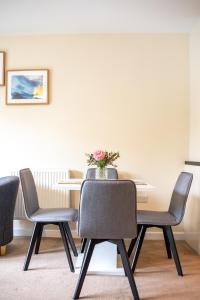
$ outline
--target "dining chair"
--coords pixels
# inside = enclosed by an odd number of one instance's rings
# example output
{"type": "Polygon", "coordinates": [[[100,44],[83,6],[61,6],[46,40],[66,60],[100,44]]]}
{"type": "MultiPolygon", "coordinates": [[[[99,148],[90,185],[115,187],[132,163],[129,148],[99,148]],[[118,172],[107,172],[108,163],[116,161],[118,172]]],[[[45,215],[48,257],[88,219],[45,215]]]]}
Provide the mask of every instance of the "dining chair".
{"type": "Polygon", "coordinates": [[[63,242],[69,265],[71,272],[74,272],[74,266],[72,260],[68,243],[69,242],[75,257],[78,256],[76,248],[70,229],[68,222],[76,222],[78,218],[78,210],[71,208],[40,208],[38,198],[36,187],[33,176],[29,168],[20,170],[20,177],[23,195],[25,211],[27,219],[34,223],[34,228],[32,236],[24,266],[24,271],[28,270],[29,265],[34,248],[35,246],[35,254],[38,254],[42,235],[43,227],[49,224],[57,225],[59,228],[63,242]]]}
{"type": "MultiPolygon", "coordinates": [[[[113,168],[107,168],[108,179],[118,179],[118,174],[117,169],[113,168]]],[[[88,168],[86,174],[86,179],[95,179],[96,175],[95,176],[96,168],[88,168]]],[[[86,245],[87,239],[82,239],[81,243],[80,252],[83,253],[86,245]]]]}
{"type": "Polygon", "coordinates": [[[19,178],[16,176],[6,176],[8,177],[4,177],[0,178],[0,256],[6,254],[6,245],[12,241],[13,239],[13,226],[14,212],[16,201],[19,183],[19,178]]]}
{"type": "Polygon", "coordinates": [[[180,224],[184,216],[185,211],[186,203],[192,182],[193,178],[193,174],[186,172],[181,172],[177,180],[172,194],[170,203],[168,211],[152,211],[138,210],[137,215],[138,232],[139,232],[137,240],[133,238],[128,250],[128,256],[130,257],[135,245],[135,249],[134,253],[131,268],[134,273],[139,256],[147,228],[156,227],[162,229],[164,236],[165,244],[167,252],[168,258],[171,258],[171,252],[176,266],[177,272],[179,276],[183,276],[183,273],[174,238],[173,232],[171,227],[180,224]]]}
{"type": "Polygon", "coordinates": [[[79,236],[87,240],[87,245],[85,251],[80,273],[76,288],[72,299],[78,299],[80,295],[83,284],[94,249],[97,244],[107,241],[116,244],[119,250],[126,276],[127,275],[134,299],[139,300],[139,297],[137,289],[131,269],[126,250],[124,240],[126,238],[135,238],[137,234],[136,213],[136,187],[133,181],[127,180],[85,180],[82,185],[81,189],[78,226],[79,236]]]}
{"type": "MultiPolygon", "coordinates": [[[[118,174],[117,169],[113,168],[107,168],[107,170],[108,178],[106,179],[118,179],[118,174]]],[[[95,176],[96,168],[88,168],[86,174],[86,179],[95,179],[95,176]]]]}

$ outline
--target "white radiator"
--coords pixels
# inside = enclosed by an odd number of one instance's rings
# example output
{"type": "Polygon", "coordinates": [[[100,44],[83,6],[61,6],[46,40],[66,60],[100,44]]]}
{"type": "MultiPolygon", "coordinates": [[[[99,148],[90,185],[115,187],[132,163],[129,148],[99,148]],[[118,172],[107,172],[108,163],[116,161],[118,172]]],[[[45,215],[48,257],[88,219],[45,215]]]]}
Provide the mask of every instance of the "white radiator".
{"type": "MultiPolygon", "coordinates": [[[[65,179],[69,178],[69,171],[65,169],[36,169],[38,170],[31,169],[36,185],[39,201],[40,207],[45,208],[55,208],[55,207],[59,208],[70,207],[70,196],[69,191],[64,191],[66,190],[56,187],[56,183],[61,180],[65,180],[65,179]]],[[[23,199],[22,190],[20,184],[16,202],[15,213],[14,219],[18,220],[27,218],[25,216],[23,199]]],[[[19,176],[19,171],[15,170],[11,171],[11,175],[19,176]]]]}

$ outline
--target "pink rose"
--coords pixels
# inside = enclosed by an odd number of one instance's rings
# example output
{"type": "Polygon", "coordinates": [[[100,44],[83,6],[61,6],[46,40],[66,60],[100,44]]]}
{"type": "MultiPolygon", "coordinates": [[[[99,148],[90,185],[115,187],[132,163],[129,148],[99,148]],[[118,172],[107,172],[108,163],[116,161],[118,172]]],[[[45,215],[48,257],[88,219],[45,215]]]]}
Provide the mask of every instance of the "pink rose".
{"type": "Polygon", "coordinates": [[[105,152],[101,150],[98,150],[94,152],[93,156],[95,160],[99,161],[104,159],[106,154],[105,152]]]}

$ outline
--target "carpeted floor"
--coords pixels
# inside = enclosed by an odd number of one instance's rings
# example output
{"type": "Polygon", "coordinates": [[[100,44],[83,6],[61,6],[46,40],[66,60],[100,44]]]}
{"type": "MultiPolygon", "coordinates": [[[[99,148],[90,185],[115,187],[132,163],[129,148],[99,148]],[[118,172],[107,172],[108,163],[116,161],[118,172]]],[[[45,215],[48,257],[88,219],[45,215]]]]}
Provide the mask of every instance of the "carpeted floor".
{"type": "MultiPolygon", "coordinates": [[[[72,298],[73,292],[77,281],[78,275],[70,272],[67,262],[66,256],[60,239],[44,238],[41,244],[41,254],[33,256],[30,265],[30,270],[25,273],[22,269],[29,240],[25,238],[17,238],[7,247],[7,255],[0,258],[0,300],[58,300],[56,299],[68,300],[72,298]]],[[[200,256],[196,255],[183,241],[177,243],[183,269],[185,276],[181,277],[177,276],[173,260],[167,260],[162,241],[145,241],[142,250],[135,276],[136,282],[141,299],[152,300],[174,300],[185,299],[189,300],[200,299],[200,256]]],[[[129,287],[127,277],[101,276],[90,275],[86,277],[81,294],[81,299],[96,299],[107,300],[122,299],[126,300],[133,298],[129,287]]]]}

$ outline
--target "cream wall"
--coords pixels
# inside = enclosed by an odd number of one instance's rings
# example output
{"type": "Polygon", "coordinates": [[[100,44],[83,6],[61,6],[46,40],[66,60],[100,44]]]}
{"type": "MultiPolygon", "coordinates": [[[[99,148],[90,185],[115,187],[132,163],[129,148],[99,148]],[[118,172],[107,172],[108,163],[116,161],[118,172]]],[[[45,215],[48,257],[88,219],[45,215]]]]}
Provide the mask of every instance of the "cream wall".
{"type": "Polygon", "coordinates": [[[122,177],[141,178],[153,184],[156,188],[145,208],[164,209],[168,207],[170,194],[178,173],[183,169],[183,162],[188,156],[188,49],[188,36],[184,34],[93,34],[89,35],[44,36],[30,37],[0,37],[0,48],[7,52],[7,69],[20,69],[48,68],[50,72],[50,104],[43,106],[5,106],[5,88],[0,87],[0,99],[1,175],[6,175],[8,169],[28,167],[64,167],[72,169],[74,174],[78,171],[83,171],[85,167],[85,153],[99,148],[119,151],[121,156],[118,162],[118,169],[122,177]]]}
{"type": "MultiPolygon", "coordinates": [[[[189,159],[192,161],[200,161],[200,95],[200,21],[195,27],[190,35],[189,41],[190,75],[190,113],[189,154],[189,159]]],[[[186,170],[192,172],[194,176],[193,182],[187,207],[184,223],[185,238],[188,244],[200,254],[200,188],[200,166],[194,166],[190,165],[186,166],[186,170]]]]}
{"type": "Polygon", "coordinates": [[[196,161],[200,161],[200,105],[200,21],[193,30],[190,36],[189,43],[190,41],[190,98],[190,131],[189,156],[190,160],[196,161]]]}

